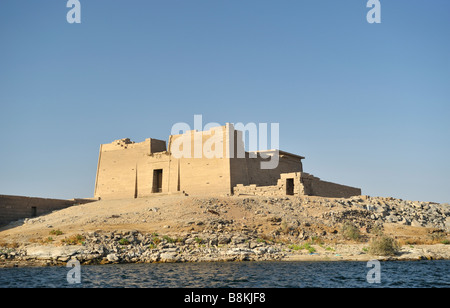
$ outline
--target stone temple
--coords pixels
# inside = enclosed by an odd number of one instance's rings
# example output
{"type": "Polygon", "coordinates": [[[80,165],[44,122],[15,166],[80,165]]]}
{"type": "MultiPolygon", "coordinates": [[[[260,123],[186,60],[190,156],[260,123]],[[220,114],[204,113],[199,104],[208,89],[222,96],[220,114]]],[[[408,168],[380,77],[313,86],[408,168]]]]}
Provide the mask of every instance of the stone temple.
{"type": "Polygon", "coordinates": [[[192,195],[222,194],[227,195],[260,195],[273,196],[300,195],[345,198],[356,195],[361,195],[361,189],[325,181],[303,171],[302,161],[304,157],[279,150],[245,152],[243,133],[228,123],[224,126],[214,127],[207,131],[190,130],[182,134],[169,136],[168,144],[162,140],[149,138],[142,142],[136,143],[126,139],[117,140],[109,144],[102,144],[100,148],[95,185],[95,197],[101,199],[139,198],[156,194],[182,193],[192,195]]]}

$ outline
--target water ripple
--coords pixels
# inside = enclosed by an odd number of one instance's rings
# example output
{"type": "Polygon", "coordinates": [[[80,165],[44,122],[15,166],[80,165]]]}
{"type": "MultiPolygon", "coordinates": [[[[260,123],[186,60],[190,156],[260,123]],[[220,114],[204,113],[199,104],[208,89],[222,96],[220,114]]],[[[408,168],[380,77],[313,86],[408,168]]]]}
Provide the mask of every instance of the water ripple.
{"type": "Polygon", "coordinates": [[[403,287],[425,288],[432,287],[446,288],[450,287],[450,261],[418,261],[414,262],[381,262],[381,284],[371,284],[366,281],[368,269],[365,262],[266,262],[194,263],[140,264],[127,264],[92,266],[81,266],[81,284],[68,284],[66,276],[69,269],[64,267],[16,268],[0,269],[0,287],[12,288],[19,287],[42,287],[46,288],[59,287],[106,288],[127,287],[133,288],[141,287],[157,288],[161,287],[228,288],[305,288],[312,287],[327,288],[331,287],[336,288],[386,287],[390,288],[403,287]]]}

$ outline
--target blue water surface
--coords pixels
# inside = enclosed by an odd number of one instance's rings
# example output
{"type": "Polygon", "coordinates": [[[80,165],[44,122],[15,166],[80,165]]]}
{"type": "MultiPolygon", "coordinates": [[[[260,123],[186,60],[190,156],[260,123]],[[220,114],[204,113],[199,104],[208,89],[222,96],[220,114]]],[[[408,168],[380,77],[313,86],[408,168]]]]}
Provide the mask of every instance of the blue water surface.
{"type": "Polygon", "coordinates": [[[67,275],[71,268],[63,267],[38,267],[6,268],[0,269],[0,287],[7,288],[118,288],[126,287],[135,288],[170,288],[174,287],[213,288],[305,288],[309,287],[328,288],[368,288],[377,287],[392,288],[396,287],[407,288],[450,288],[450,260],[438,260],[430,261],[423,261],[394,261],[380,262],[380,283],[369,283],[366,276],[373,267],[368,267],[366,262],[234,262],[188,263],[132,264],[98,265],[85,265],[80,267],[80,273],[81,283],[68,283],[67,275]]]}

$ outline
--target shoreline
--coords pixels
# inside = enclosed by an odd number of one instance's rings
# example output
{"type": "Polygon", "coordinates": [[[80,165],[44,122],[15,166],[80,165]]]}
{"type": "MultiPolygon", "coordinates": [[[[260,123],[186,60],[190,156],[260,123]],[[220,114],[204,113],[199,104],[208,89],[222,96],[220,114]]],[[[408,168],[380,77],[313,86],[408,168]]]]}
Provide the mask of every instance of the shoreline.
{"type": "MultiPolygon", "coordinates": [[[[179,264],[192,263],[213,263],[246,262],[250,263],[257,262],[287,262],[285,263],[294,262],[328,262],[332,263],[339,262],[359,262],[364,263],[372,260],[376,260],[382,262],[407,262],[436,261],[449,261],[450,259],[406,259],[388,258],[384,257],[382,258],[352,259],[340,259],[318,258],[298,258],[275,260],[267,260],[257,261],[253,260],[245,261],[231,261],[219,260],[207,261],[185,262],[171,262],[179,264]]],[[[47,267],[66,267],[67,262],[61,262],[49,264],[49,261],[37,260],[32,261],[14,261],[0,262],[0,269],[23,268],[34,268],[38,267],[42,268],[47,267]]],[[[111,263],[103,264],[97,263],[87,264],[81,263],[81,266],[97,266],[137,264],[154,264],[169,263],[167,262],[132,262],[122,263],[111,263]]]]}
{"type": "Polygon", "coordinates": [[[311,262],[334,262],[357,261],[366,262],[370,260],[391,261],[450,260],[450,246],[443,244],[415,245],[403,245],[395,255],[387,256],[370,255],[367,251],[368,243],[307,243],[302,246],[285,243],[264,240],[254,235],[247,235],[240,233],[212,234],[195,232],[178,235],[164,235],[146,234],[135,231],[127,232],[90,232],[80,236],[80,242],[73,245],[31,244],[18,248],[8,248],[0,251],[0,268],[47,266],[65,266],[69,260],[76,259],[83,265],[126,264],[135,263],[177,263],[271,261],[296,262],[300,261],[311,262]]]}
{"type": "MultiPolygon", "coordinates": [[[[377,260],[381,262],[409,262],[432,261],[449,261],[450,258],[432,257],[428,256],[408,257],[402,257],[392,256],[388,257],[384,256],[368,256],[358,257],[354,256],[344,257],[315,256],[303,255],[292,255],[288,257],[279,259],[250,260],[226,260],[222,259],[212,260],[190,261],[162,261],[146,262],[142,261],[130,262],[114,262],[102,263],[101,261],[97,262],[87,262],[79,263],[83,266],[98,265],[131,264],[149,264],[172,263],[176,263],[180,264],[185,263],[217,263],[240,262],[320,262],[367,262],[371,260],[377,260]]],[[[13,260],[0,260],[0,270],[6,268],[24,268],[41,267],[60,266],[65,267],[67,262],[55,260],[45,259],[13,260]]]]}

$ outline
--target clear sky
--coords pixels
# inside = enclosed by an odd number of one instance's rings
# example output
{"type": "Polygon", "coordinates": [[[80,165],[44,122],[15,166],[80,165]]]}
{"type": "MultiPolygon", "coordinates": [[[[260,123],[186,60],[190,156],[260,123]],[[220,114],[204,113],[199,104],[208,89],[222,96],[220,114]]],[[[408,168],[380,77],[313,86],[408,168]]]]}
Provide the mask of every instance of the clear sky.
{"type": "Polygon", "coordinates": [[[366,0],[113,0],[81,0],[81,24],[68,24],[66,0],[29,1],[21,0],[0,0],[0,194],[8,194],[60,198],[93,197],[99,145],[128,137],[139,143],[149,137],[167,140],[173,123],[184,122],[193,125],[194,114],[201,114],[204,122],[280,123],[280,149],[305,156],[304,170],[322,179],[362,188],[363,194],[450,203],[450,0],[381,0],[381,24],[368,24],[366,0]]]}

